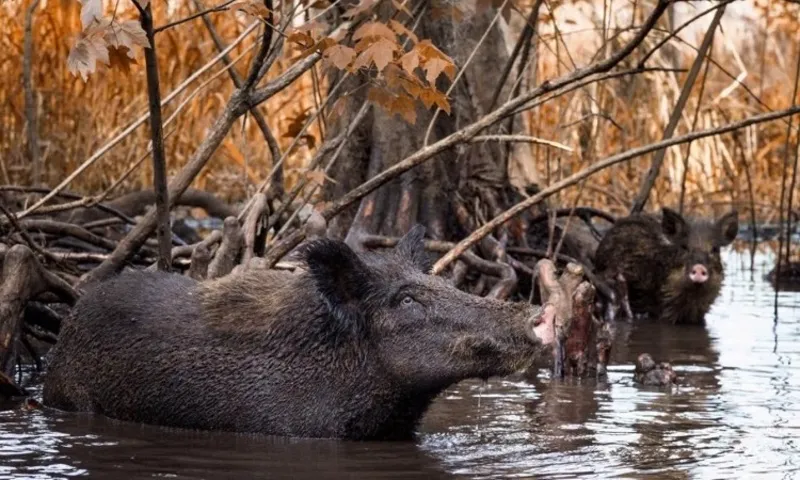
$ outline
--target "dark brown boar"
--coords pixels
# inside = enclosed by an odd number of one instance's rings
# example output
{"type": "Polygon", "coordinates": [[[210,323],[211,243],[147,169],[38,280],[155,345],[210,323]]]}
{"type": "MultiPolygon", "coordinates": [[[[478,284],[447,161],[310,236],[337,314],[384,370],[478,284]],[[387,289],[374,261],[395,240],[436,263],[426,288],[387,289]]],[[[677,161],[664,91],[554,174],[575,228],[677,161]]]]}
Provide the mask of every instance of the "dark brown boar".
{"type": "Polygon", "coordinates": [[[661,220],[647,214],[633,215],[617,221],[602,239],[595,253],[595,266],[599,275],[611,282],[621,273],[627,284],[628,296],[633,313],[649,315],[673,324],[704,324],[706,314],[719,295],[725,271],[720,258],[720,248],[731,244],[738,234],[738,213],[734,210],[713,221],[702,219],[688,220],[669,208],[663,208],[661,220]]]}
{"type": "Polygon", "coordinates": [[[423,227],[414,227],[392,251],[356,253],[343,243],[327,239],[311,241],[301,254],[309,271],[298,274],[252,269],[201,283],[184,276],[155,272],[124,273],[85,293],[61,331],[44,384],[44,405],[71,411],[93,412],[126,421],[205,430],[221,430],[293,436],[356,439],[409,439],[431,401],[445,388],[465,378],[504,375],[529,366],[544,346],[554,343],[554,309],[481,298],[459,291],[442,278],[428,275],[423,253],[423,227]]]}

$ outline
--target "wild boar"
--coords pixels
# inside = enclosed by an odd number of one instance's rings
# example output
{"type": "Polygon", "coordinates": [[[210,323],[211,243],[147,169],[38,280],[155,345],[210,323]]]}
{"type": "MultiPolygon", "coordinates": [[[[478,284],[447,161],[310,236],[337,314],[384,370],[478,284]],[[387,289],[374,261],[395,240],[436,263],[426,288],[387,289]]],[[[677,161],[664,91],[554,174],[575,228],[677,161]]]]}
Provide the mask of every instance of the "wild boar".
{"type": "Polygon", "coordinates": [[[94,287],[80,299],[61,331],[45,381],[43,395],[44,405],[68,411],[92,412],[126,421],[203,430],[219,430],[303,437],[354,439],[410,439],[429,404],[445,388],[464,379],[505,375],[527,367],[554,342],[554,310],[521,303],[512,303],[473,296],[450,285],[446,280],[429,275],[423,249],[424,228],[416,225],[391,251],[355,253],[345,243],[328,239],[315,240],[302,249],[302,259],[308,270],[299,274],[270,270],[250,269],[205,282],[162,272],[127,272],[94,287]]]}
{"type": "Polygon", "coordinates": [[[603,278],[613,280],[620,272],[627,283],[629,301],[633,314],[645,314],[673,324],[705,324],[705,316],[719,295],[724,277],[724,270],[720,256],[720,249],[732,243],[738,234],[738,215],[736,209],[713,221],[704,219],[688,220],[673,210],[664,207],[661,220],[649,214],[637,214],[618,220],[602,239],[595,253],[594,263],[598,274],[603,278]]]}

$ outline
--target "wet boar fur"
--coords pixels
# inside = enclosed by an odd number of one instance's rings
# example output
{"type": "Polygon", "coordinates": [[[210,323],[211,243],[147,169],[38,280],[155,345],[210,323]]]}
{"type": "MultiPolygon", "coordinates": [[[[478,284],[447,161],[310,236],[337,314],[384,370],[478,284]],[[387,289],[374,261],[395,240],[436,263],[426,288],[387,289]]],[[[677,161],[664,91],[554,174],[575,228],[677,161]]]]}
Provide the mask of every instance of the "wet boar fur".
{"type": "Polygon", "coordinates": [[[463,379],[507,374],[530,365],[541,345],[527,330],[541,308],[481,298],[459,291],[440,278],[426,275],[422,247],[424,229],[416,226],[393,250],[356,254],[343,243],[326,239],[311,242],[303,253],[309,272],[297,275],[279,271],[251,270],[203,283],[178,275],[156,272],[125,273],[97,286],[80,300],[60,334],[44,386],[44,404],[68,411],[94,412],[122,420],[203,430],[221,430],[294,436],[358,439],[409,439],[430,403],[443,389],[463,379]]]}
{"type": "Polygon", "coordinates": [[[738,216],[735,209],[714,221],[703,219],[688,220],[669,208],[663,208],[661,219],[647,214],[637,214],[618,220],[601,241],[595,253],[595,265],[598,274],[610,280],[621,271],[627,281],[630,305],[634,313],[648,315],[666,322],[676,324],[705,324],[705,316],[719,295],[724,277],[724,271],[719,250],[733,242],[738,232],[738,216]],[[696,263],[705,266],[708,272],[708,280],[701,285],[689,281],[688,272],[696,263]]]}

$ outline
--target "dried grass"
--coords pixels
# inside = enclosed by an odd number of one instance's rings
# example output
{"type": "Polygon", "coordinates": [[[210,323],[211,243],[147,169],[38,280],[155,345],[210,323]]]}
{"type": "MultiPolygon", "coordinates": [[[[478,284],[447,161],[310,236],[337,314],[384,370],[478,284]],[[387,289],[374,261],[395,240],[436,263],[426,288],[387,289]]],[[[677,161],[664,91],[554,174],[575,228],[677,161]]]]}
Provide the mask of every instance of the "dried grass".
{"type": "MultiPolygon", "coordinates": [[[[54,186],[107,141],[147,110],[142,54],[129,73],[102,65],[85,83],[67,70],[66,60],[70,46],[80,29],[79,3],[74,1],[52,2],[38,9],[34,25],[35,58],[33,80],[38,97],[37,111],[40,125],[41,150],[46,165],[43,183],[54,186]]],[[[229,200],[242,199],[248,186],[259,182],[271,166],[272,160],[262,134],[248,115],[237,124],[195,183],[195,187],[213,190],[229,200]]],[[[185,163],[223,108],[234,87],[226,73],[208,83],[204,91],[188,101],[171,125],[165,128],[168,174],[173,174],[185,163]]],[[[158,35],[156,45],[158,54],[162,96],[166,95],[218,53],[202,21],[198,19],[158,35]]],[[[0,140],[0,182],[11,184],[28,184],[30,170],[25,151],[24,101],[21,81],[5,81],[0,87],[0,122],[4,126],[0,140]]],[[[97,193],[113,184],[148,148],[149,130],[145,122],[69,187],[81,193],[97,193]]],[[[284,150],[292,139],[280,135],[298,112],[313,107],[310,75],[305,75],[294,87],[276,96],[260,107],[284,150]]],[[[0,24],[7,25],[0,34],[0,77],[7,79],[21,79],[24,5],[20,3],[0,9],[0,24]]],[[[250,21],[239,14],[224,12],[211,17],[221,36],[229,42],[240,34],[250,21]]],[[[198,87],[225,67],[220,63],[202,75],[163,109],[165,119],[198,87]]],[[[141,189],[152,184],[152,172],[147,161],[121,185],[118,192],[141,189]]],[[[167,13],[163,2],[155,2],[156,26],[192,14],[187,2],[167,13]]],[[[287,158],[289,168],[300,166],[310,158],[310,150],[302,145],[287,158]]],[[[256,37],[255,32],[229,54],[234,59],[252,46],[256,37]]],[[[235,67],[244,76],[252,52],[248,52],[235,67]]],[[[268,80],[286,67],[284,58],[274,66],[268,80]]],[[[287,174],[287,181],[292,182],[297,172],[287,174]]],[[[310,132],[318,137],[317,128],[310,132]]]]}
{"type": "MultiPolygon", "coordinates": [[[[34,25],[34,76],[46,184],[55,185],[124,126],[146,111],[143,59],[128,73],[103,66],[87,83],[67,72],[66,60],[70,46],[80,27],[78,1],[51,1],[38,9],[34,25]]],[[[659,140],[680,91],[685,73],[651,73],[598,83],[553,100],[526,113],[531,135],[575,146],[573,155],[537,145],[530,146],[538,175],[546,181],[555,180],[619,151],[659,140]]],[[[743,82],[757,98],[713,63],[707,78],[699,77],[675,135],[690,131],[699,104],[696,129],[712,128],[769,109],[785,108],[795,102],[790,95],[798,54],[798,5],[752,0],[758,4],[758,22],[738,26],[735,13],[716,37],[711,55],[715,62],[743,82]],[[698,97],[702,81],[706,83],[702,100],[698,97]],[[751,34],[737,38],[743,28],[751,34]]],[[[670,148],[648,208],[678,203],[686,160],[686,210],[717,215],[733,201],[744,215],[749,215],[746,169],[752,178],[757,217],[764,222],[776,220],[787,128],[784,122],[773,122],[721,137],[705,138],[687,146],[670,148]]],[[[558,28],[553,28],[553,13],[542,7],[536,67],[529,72],[532,84],[559,75],[615,48],[631,34],[626,28],[639,24],[651,7],[645,0],[635,4],[597,0],[557,7],[558,28]]],[[[0,182],[12,184],[29,184],[30,167],[25,148],[24,100],[21,79],[24,12],[28,1],[0,7],[0,76],[8,80],[0,84],[0,182]]],[[[249,186],[260,183],[271,167],[270,153],[255,123],[248,117],[238,123],[193,186],[213,190],[231,201],[246,197],[249,186]]],[[[209,83],[205,91],[189,100],[172,125],[166,127],[168,170],[172,174],[185,163],[231,94],[233,84],[225,73],[209,83]]],[[[218,53],[201,20],[197,19],[157,36],[162,95],[168,93],[218,53]]],[[[649,156],[611,169],[587,181],[580,202],[622,214],[627,210],[649,165],[649,156]]],[[[96,193],[113,184],[148,147],[148,129],[145,123],[70,186],[77,192],[96,193]]],[[[282,136],[298,113],[314,106],[311,75],[306,75],[292,87],[260,107],[284,150],[292,140],[282,136]]],[[[699,22],[654,54],[647,66],[689,69],[703,29],[699,22]]],[[[224,12],[211,16],[222,37],[230,41],[245,29],[246,20],[238,14],[224,12]]],[[[286,185],[292,186],[313,154],[310,145],[301,145],[288,157],[286,185]]],[[[146,162],[120,186],[119,191],[138,190],[151,184],[150,162],[146,162]]],[[[167,11],[164,2],[155,2],[157,26],[190,14],[189,1],[167,11]]],[[[164,109],[165,119],[198,86],[223,68],[221,63],[208,71],[164,109]]],[[[668,24],[663,23],[634,56],[629,66],[667,33],[668,24]]],[[[579,190],[579,186],[560,195],[563,204],[571,204],[579,190]]],[[[253,35],[230,54],[235,58],[253,43],[253,35]]],[[[288,64],[286,57],[273,66],[272,77],[288,64]]],[[[248,52],[237,67],[242,74],[250,56],[248,52]]],[[[510,37],[520,30],[518,20],[510,25],[510,37]]],[[[320,132],[315,124],[310,132],[320,144],[320,132]]],[[[698,12],[709,5],[691,6],[698,12]]],[[[790,147],[797,148],[796,132],[790,147]]]]}

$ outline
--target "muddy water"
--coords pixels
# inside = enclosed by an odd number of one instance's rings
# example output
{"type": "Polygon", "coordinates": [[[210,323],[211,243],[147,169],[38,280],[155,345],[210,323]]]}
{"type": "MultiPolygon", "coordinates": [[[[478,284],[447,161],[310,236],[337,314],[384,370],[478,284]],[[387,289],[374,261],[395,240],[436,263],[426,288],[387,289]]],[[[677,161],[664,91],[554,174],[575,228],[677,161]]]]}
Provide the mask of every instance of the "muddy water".
{"type": "Polygon", "coordinates": [[[756,257],[754,275],[750,271],[749,255],[726,253],[729,272],[722,297],[711,311],[707,328],[681,328],[646,325],[622,329],[607,382],[550,383],[546,372],[530,378],[517,377],[459,384],[442,395],[426,417],[415,443],[363,443],[276,439],[251,436],[198,433],[119,423],[102,418],[46,412],[0,411],[0,478],[62,478],[85,475],[100,478],[452,478],[572,478],[579,475],[611,478],[800,478],[800,293],[780,293],[777,323],[773,314],[773,288],[761,278],[773,258],[765,254],[756,257]],[[681,385],[671,390],[636,386],[632,381],[632,361],[641,351],[675,363],[681,385]]]}

